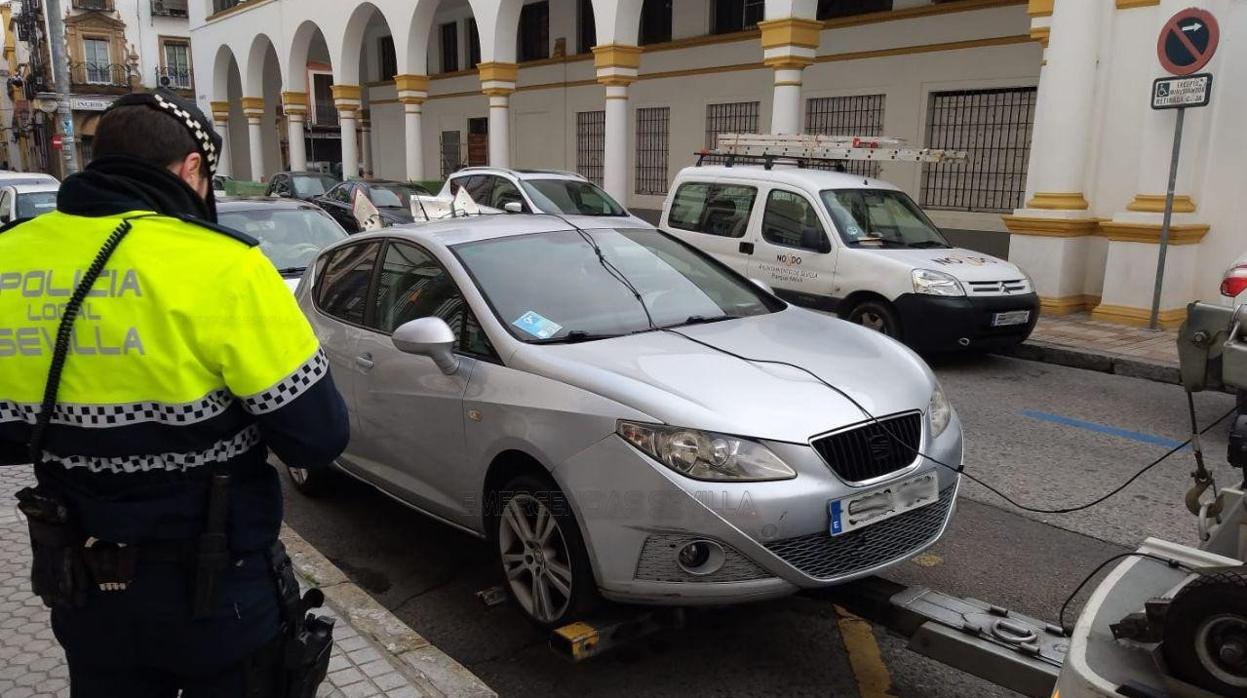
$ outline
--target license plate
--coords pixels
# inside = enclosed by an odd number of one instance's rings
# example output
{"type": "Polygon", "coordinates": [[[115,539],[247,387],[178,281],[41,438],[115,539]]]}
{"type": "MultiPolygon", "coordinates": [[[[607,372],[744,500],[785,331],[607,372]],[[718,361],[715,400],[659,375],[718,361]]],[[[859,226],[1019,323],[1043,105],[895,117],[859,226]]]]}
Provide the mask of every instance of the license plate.
{"type": "Polygon", "coordinates": [[[933,472],[895,483],[850,497],[829,502],[828,507],[830,518],[829,532],[833,536],[841,535],[934,503],[938,500],[938,478],[933,472]]]}
{"type": "Polygon", "coordinates": [[[1029,320],[1032,312],[1028,310],[1022,310],[1020,311],[1014,311],[995,313],[993,317],[992,326],[996,327],[1026,324],[1029,320]]]}

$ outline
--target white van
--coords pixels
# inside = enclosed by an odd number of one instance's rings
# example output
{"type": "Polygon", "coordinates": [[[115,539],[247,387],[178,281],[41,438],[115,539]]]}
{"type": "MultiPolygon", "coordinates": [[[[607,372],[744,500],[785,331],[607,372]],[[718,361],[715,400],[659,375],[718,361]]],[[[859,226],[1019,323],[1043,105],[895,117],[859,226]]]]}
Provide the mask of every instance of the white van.
{"type": "Polygon", "coordinates": [[[769,169],[739,166],[691,166],[678,173],[661,214],[660,229],[711,255],[744,275],[769,284],[780,297],[799,305],[838,313],[842,318],[879,330],[921,351],[934,352],[961,349],[997,349],[1024,341],[1038,319],[1039,302],[1030,279],[1017,266],[991,256],[952,247],[919,207],[903,191],[885,182],[844,173],[791,167],[769,169]]]}

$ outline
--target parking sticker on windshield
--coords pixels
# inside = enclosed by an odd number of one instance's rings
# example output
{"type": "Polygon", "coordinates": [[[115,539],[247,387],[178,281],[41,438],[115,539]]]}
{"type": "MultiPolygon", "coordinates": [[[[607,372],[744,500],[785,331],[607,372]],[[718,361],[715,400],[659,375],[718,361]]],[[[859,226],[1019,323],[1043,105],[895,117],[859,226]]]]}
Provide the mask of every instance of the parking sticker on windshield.
{"type": "Polygon", "coordinates": [[[516,320],[512,324],[523,331],[540,339],[549,339],[561,330],[562,326],[548,319],[533,311],[529,311],[516,320]]]}

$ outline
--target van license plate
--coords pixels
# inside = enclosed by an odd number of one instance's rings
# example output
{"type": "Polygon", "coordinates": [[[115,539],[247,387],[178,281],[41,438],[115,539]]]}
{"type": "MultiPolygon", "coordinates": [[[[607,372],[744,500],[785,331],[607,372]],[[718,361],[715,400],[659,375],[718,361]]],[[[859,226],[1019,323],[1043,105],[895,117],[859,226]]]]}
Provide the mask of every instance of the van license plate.
{"type": "Polygon", "coordinates": [[[1026,309],[1021,311],[1014,311],[995,313],[993,317],[992,326],[997,327],[1026,324],[1029,320],[1032,312],[1026,309]]]}
{"type": "Polygon", "coordinates": [[[938,479],[935,473],[928,473],[917,477],[892,484],[847,498],[829,502],[828,507],[830,518],[829,532],[833,536],[841,535],[934,503],[938,500],[938,479]]]}

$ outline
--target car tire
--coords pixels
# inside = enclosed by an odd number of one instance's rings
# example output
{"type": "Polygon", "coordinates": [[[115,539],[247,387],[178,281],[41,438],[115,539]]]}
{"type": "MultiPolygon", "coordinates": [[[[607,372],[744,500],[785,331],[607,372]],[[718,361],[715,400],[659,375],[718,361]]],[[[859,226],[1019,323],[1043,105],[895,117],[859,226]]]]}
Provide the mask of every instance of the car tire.
{"type": "Polygon", "coordinates": [[[1161,649],[1171,673],[1184,681],[1229,698],[1247,698],[1247,665],[1240,652],[1230,655],[1218,652],[1223,643],[1235,638],[1240,648],[1247,629],[1247,568],[1205,574],[1183,587],[1170,604],[1166,617],[1161,649]]]}
{"type": "Polygon", "coordinates": [[[847,313],[846,320],[880,332],[895,339],[902,340],[902,330],[900,321],[895,310],[888,302],[881,300],[867,300],[857,304],[847,313]]]}
{"type": "Polygon", "coordinates": [[[301,468],[288,465],[284,465],[287,475],[295,489],[305,496],[312,498],[324,497],[332,491],[337,483],[338,474],[334,466],[313,469],[301,468]]]}
{"type": "Polygon", "coordinates": [[[543,629],[555,629],[585,616],[601,601],[578,523],[564,496],[555,483],[548,478],[528,474],[515,477],[503,487],[497,500],[499,507],[492,521],[492,536],[498,556],[498,562],[508,594],[528,619],[543,629]]]}

